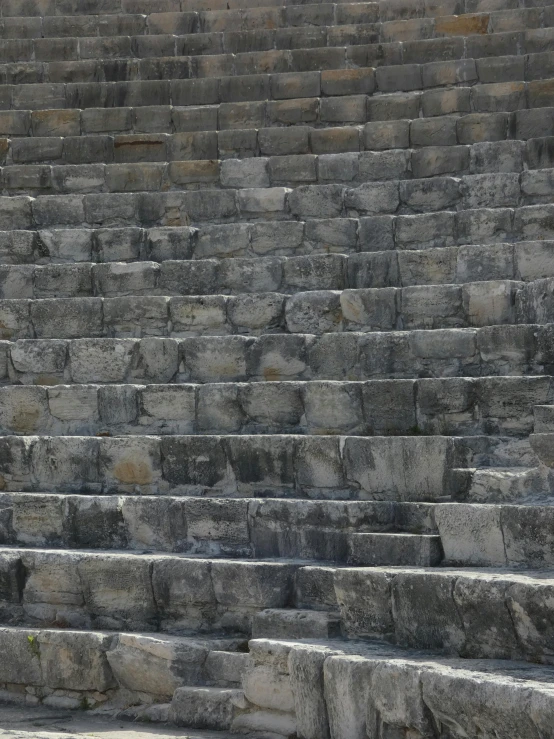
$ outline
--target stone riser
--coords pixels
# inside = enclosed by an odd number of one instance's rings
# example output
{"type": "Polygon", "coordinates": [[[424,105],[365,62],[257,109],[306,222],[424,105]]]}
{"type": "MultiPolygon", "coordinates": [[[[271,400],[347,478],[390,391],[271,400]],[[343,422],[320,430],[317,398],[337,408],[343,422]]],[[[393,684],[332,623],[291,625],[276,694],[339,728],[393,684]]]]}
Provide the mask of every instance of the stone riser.
{"type": "MultiPolygon", "coordinates": [[[[503,324],[510,315],[513,323],[525,323],[540,307],[542,320],[548,319],[549,305],[538,297],[538,289],[548,286],[554,275],[550,257],[554,241],[540,241],[486,246],[447,247],[436,249],[297,256],[203,259],[127,262],[117,262],[40,265],[0,265],[0,299],[5,300],[78,299],[96,297],[125,300],[136,309],[153,299],[152,305],[160,304],[183,306],[183,301],[171,300],[171,296],[186,296],[191,309],[196,303],[195,318],[211,306],[213,329],[232,330],[233,323],[241,326],[236,308],[245,302],[257,307],[266,325],[297,331],[296,305],[309,301],[313,317],[326,308],[335,323],[326,330],[350,330],[350,323],[362,323],[363,312],[352,307],[364,305],[368,313],[368,324],[391,328],[417,328],[414,322],[425,320],[425,310],[418,307],[418,289],[428,285],[427,294],[439,302],[452,303],[445,322],[459,321],[459,325],[480,324],[484,319],[474,307],[482,300],[479,283],[486,283],[498,301],[509,295],[514,306],[504,305],[489,314],[488,323],[503,324]]],[[[220,246],[222,237],[235,231],[245,246],[249,244],[249,228],[217,230],[199,242],[185,233],[185,239],[161,238],[157,243],[147,242],[146,248],[177,245],[209,252],[211,245],[220,246]]],[[[140,234],[133,234],[120,248],[140,248],[140,234]]],[[[184,318],[171,311],[174,332],[184,318]]]]}
{"type": "MultiPolygon", "coordinates": [[[[189,296],[170,300],[161,296],[116,298],[110,303],[99,298],[63,298],[44,300],[5,300],[0,303],[1,311],[7,318],[3,332],[5,338],[49,337],[69,338],[83,335],[82,321],[90,320],[84,333],[102,335],[103,313],[108,309],[112,320],[124,326],[133,310],[133,323],[143,324],[145,309],[149,323],[163,327],[161,333],[177,335],[198,334],[218,335],[231,333],[234,321],[238,331],[248,333],[251,317],[242,318],[241,311],[260,309],[255,319],[256,334],[279,331],[285,341],[295,342],[290,335],[347,332],[379,332],[473,328],[519,324],[549,324],[552,320],[552,307],[542,291],[550,288],[551,278],[527,283],[512,281],[475,282],[462,285],[439,285],[398,288],[373,288],[353,290],[313,290],[289,296],[277,293],[258,293],[236,297],[230,307],[234,315],[228,324],[225,295],[189,296]],[[56,322],[67,311],[69,324],[63,329],[58,328],[56,322]],[[191,314],[202,312],[200,330],[191,321],[191,314]],[[178,320],[168,326],[168,304],[178,320]]],[[[243,379],[246,374],[244,355],[253,339],[242,335],[229,340],[235,354],[233,369],[223,370],[228,379],[243,379]]],[[[191,270],[182,269],[177,283],[183,284],[191,270]]],[[[280,379],[281,368],[276,368],[274,379],[280,379]]],[[[157,290],[132,290],[154,294],[157,290]]],[[[206,351],[211,354],[211,345],[205,342],[206,351]]],[[[173,290],[159,290],[164,294],[173,290]]]]}
{"type": "Polygon", "coordinates": [[[165,703],[170,701],[175,690],[184,685],[215,685],[230,682],[223,679],[234,665],[236,672],[236,686],[240,685],[240,672],[248,665],[248,655],[235,651],[245,646],[239,639],[210,639],[163,636],[145,634],[2,628],[0,634],[3,654],[10,656],[0,675],[0,694],[3,700],[21,703],[28,706],[39,704],[60,709],[99,708],[118,710],[134,704],[165,703]]]}
{"type": "Polygon", "coordinates": [[[365,549],[391,564],[395,553],[394,539],[390,539],[391,531],[437,536],[434,518],[436,507],[430,504],[290,500],[173,498],[166,496],[102,496],[2,493],[0,497],[0,542],[3,546],[50,547],[141,551],[178,552],[213,556],[259,558],[300,558],[310,560],[345,563],[350,555],[351,535],[361,531],[377,533],[382,536],[365,549]]]}
{"type": "MultiPolygon", "coordinates": [[[[188,226],[194,224],[278,220],[296,220],[385,215],[430,213],[442,210],[491,209],[515,209],[541,203],[548,206],[554,194],[554,169],[528,170],[520,174],[500,173],[392,181],[370,181],[356,187],[338,184],[298,186],[292,190],[284,187],[232,189],[207,189],[156,193],[152,192],[57,195],[0,197],[1,216],[0,223],[1,230],[64,227],[188,226]]],[[[537,221],[537,213],[522,210],[522,218],[529,215],[537,221]]]]}
{"type": "MultiPolygon", "coordinates": [[[[482,377],[554,374],[551,348],[552,324],[544,326],[499,326],[480,329],[438,329],[431,331],[331,334],[318,337],[311,335],[264,335],[258,338],[234,337],[193,337],[181,340],[156,338],[130,339],[30,340],[12,343],[0,342],[1,378],[2,384],[47,385],[82,383],[123,383],[238,382],[251,381],[260,382],[322,380],[354,381],[400,379],[423,377],[482,377]]],[[[87,333],[86,329],[75,326],[74,333],[87,333]]]]}
{"type": "Polygon", "coordinates": [[[431,738],[494,735],[500,739],[525,739],[534,736],[546,738],[550,730],[552,710],[552,670],[519,663],[505,662],[500,675],[498,666],[477,661],[442,658],[429,653],[414,653],[377,643],[343,645],[328,640],[310,644],[291,640],[258,639],[249,642],[253,661],[243,677],[244,693],[258,711],[236,719],[234,727],[255,729],[278,724],[286,717],[298,735],[311,739],[330,736],[334,739],[365,739],[368,735],[382,739],[388,736],[410,734],[431,738]]]}
{"type": "Polygon", "coordinates": [[[435,507],[433,511],[445,554],[445,562],[450,565],[507,567],[552,567],[554,563],[554,548],[552,540],[552,523],[554,516],[554,507],[535,505],[522,506],[506,505],[473,505],[460,503],[452,504],[447,503],[435,507]]]}
{"type": "MultiPolygon", "coordinates": [[[[158,176],[164,190],[171,186],[177,170],[182,178],[189,169],[191,184],[262,187],[283,184],[346,182],[421,178],[447,174],[485,174],[491,172],[521,172],[525,169],[551,168],[553,137],[534,138],[527,141],[486,141],[469,145],[456,143],[456,129],[459,118],[441,118],[418,125],[411,121],[412,136],[422,143],[421,148],[408,149],[409,123],[404,121],[397,146],[388,151],[374,152],[370,144],[365,153],[362,128],[302,129],[302,136],[297,135],[297,129],[272,129],[261,132],[262,151],[258,150],[256,130],[239,132],[255,143],[246,161],[239,161],[226,151],[229,140],[234,137],[227,132],[209,132],[159,135],[115,136],[86,136],[62,138],[21,138],[1,141],[6,155],[2,160],[0,187],[5,190],[53,189],[62,192],[72,191],[76,180],[81,179],[77,192],[100,191],[104,188],[132,189],[132,173],[144,172],[145,181],[140,189],[144,190],[149,177],[158,176]],[[434,135],[437,121],[441,124],[443,139],[433,142],[434,135]],[[121,183],[121,173],[127,173],[131,181],[123,187],[121,183]],[[326,154],[333,146],[337,140],[337,153],[326,154]]],[[[369,136],[376,134],[376,123],[364,127],[369,136]]],[[[391,125],[380,125],[378,129],[388,132],[391,125]]]]}
{"type": "Polygon", "coordinates": [[[460,378],[365,382],[249,383],[238,385],[234,383],[198,385],[182,384],[141,386],[135,385],[66,385],[53,388],[19,387],[0,388],[0,434],[63,436],[133,435],[256,434],[292,434],[321,435],[346,434],[359,436],[424,434],[431,435],[474,436],[489,434],[524,437],[534,430],[533,407],[553,401],[554,391],[551,377],[501,378],[472,379],[460,378]]]}
{"type": "Polygon", "coordinates": [[[276,562],[202,558],[159,554],[142,554],[18,549],[0,551],[0,563],[6,579],[0,603],[4,623],[12,625],[29,625],[86,629],[141,630],[149,632],[189,630],[200,632],[250,633],[252,616],[264,608],[286,608],[294,602],[296,577],[302,563],[284,560],[276,562]]]}
{"type": "Polygon", "coordinates": [[[465,657],[492,659],[521,659],[552,664],[552,647],[548,613],[553,584],[551,572],[466,570],[437,569],[430,571],[419,568],[361,568],[335,570],[334,583],[344,628],[351,637],[370,637],[385,638],[401,645],[419,649],[438,649],[465,657]]]}
{"type": "MultiPolygon", "coordinates": [[[[309,49],[286,52],[253,52],[249,54],[197,57],[195,74],[191,73],[188,57],[145,59],[132,64],[115,60],[108,66],[84,62],[63,62],[76,68],[60,73],[52,63],[30,64],[29,77],[21,79],[19,71],[13,83],[6,84],[9,67],[5,69],[4,83],[0,89],[0,111],[57,109],[110,108],[150,106],[189,106],[319,97],[325,85],[329,96],[348,95],[358,91],[367,102],[367,118],[360,111],[360,107],[335,113],[331,121],[349,123],[375,119],[371,112],[383,104],[373,102],[378,98],[364,94],[376,90],[381,93],[416,91],[448,84],[458,84],[479,79],[474,60],[489,56],[484,49],[476,49],[473,57],[457,62],[458,54],[453,53],[440,73],[433,63],[418,63],[419,57],[409,64],[397,63],[387,67],[370,68],[376,63],[363,46],[349,46],[330,49],[309,49]],[[273,59],[270,67],[276,72],[269,74],[258,71],[267,69],[267,60],[263,59],[256,66],[256,54],[284,55],[280,65],[273,59]],[[222,70],[204,70],[203,60],[221,64],[222,70]],[[214,73],[229,75],[229,67],[235,67],[235,77],[212,77],[214,73]],[[343,60],[345,55],[357,51],[358,57],[346,64],[343,60]],[[326,66],[322,60],[329,51],[336,52],[326,66]]],[[[552,51],[531,53],[520,58],[526,62],[524,77],[525,81],[460,87],[455,91],[434,91],[435,115],[456,112],[485,112],[512,111],[525,108],[551,106],[552,100],[548,78],[552,73],[552,51]]],[[[492,70],[490,60],[483,59],[483,74],[494,79],[503,75],[492,70]]],[[[518,54],[516,48],[500,48],[501,57],[518,54]]],[[[515,59],[510,68],[510,77],[521,78],[521,71],[513,73],[511,69],[520,67],[515,59]]],[[[413,107],[419,104],[415,95],[410,111],[401,117],[413,117],[413,107]]],[[[439,40],[413,43],[420,44],[443,42],[439,40]]],[[[402,102],[402,95],[389,103],[402,102]]]]}
{"type": "MultiPolygon", "coordinates": [[[[142,14],[150,15],[155,12],[169,12],[176,13],[188,11],[213,13],[227,17],[228,13],[260,7],[286,7],[298,5],[293,1],[265,0],[261,2],[252,0],[236,1],[198,0],[102,0],[102,13],[119,15],[142,14]]],[[[496,9],[498,4],[487,0],[464,0],[454,3],[443,0],[427,0],[414,3],[403,0],[393,3],[386,0],[368,3],[383,21],[398,18],[410,18],[429,17],[446,12],[459,14],[485,12],[496,9]]],[[[11,0],[5,0],[0,17],[44,17],[73,15],[84,16],[96,15],[99,7],[84,0],[11,0]]],[[[510,7],[525,7],[525,2],[515,1],[510,3],[510,7]]],[[[541,0],[532,4],[540,7],[541,0]]],[[[342,3],[337,3],[339,10],[342,3]]]]}
{"type": "MultiPolygon", "coordinates": [[[[251,156],[259,152],[264,155],[287,155],[311,153],[333,153],[350,150],[355,139],[361,147],[357,126],[341,125],[338,131],[337,121],[332,121],[328,103],[322,106],[322,98],[315,97],[279,101],[231,103],[216,105],[180,107],[167,106],[107,109],[103,108],[24,111],[0,111],[0,133],[5,137],[14,137],[13,147],[28,148],[32,143],[20,139],[30,137],[75,137],[104,136],[104,142],[114,135],[118,141],[128,141],[130,136],[153,135],[163,142],[167,135],[218,132],[220,157],[251,156]],[[290,126],[296,122],[303,125],[290,126]]],[[[469,144],[508,139],[524,140],[554,135],[553,108],[545,106],[508,112],[472,113],[467,110],[441,111],[442,92],[437,90],[424,93],[370,98],[368,102],[368,122],[363,129],[364,147],[370,151],[413,146],[469,144]],[[440,117],[446,130],[437,130],[438,124],[427,118],[440,117]],[[458,112],[457,117],[442,119],[448,112],[458,112]],[[424,120],[416,117],[420,111],[424,120]]]]}
{"type": "MultiPolygon", "coordinates": [[[[15,17],[4,20],[0,30],[0,38],[24,40],[56,39],[59,46],[65,53],[55,57],[53,47],[47,48],[45,42],[34,45],[34,56],[64,61],[70,51],[78,53],[79,39],[86,39],[86,54],[91,55],[90,41],[91,37],[128,37],[176,35],[213,36],[214,40],[201,38],[202,49],[210,48],[210,54],[230,49],[236,50],[238,37],[243,39],[242,50],[252,50],[248,35],[253,32],[268,39],[281,36],[280,30],[298,29],[298,35],[308,38],[321,35],[341,38],[340,27],[346,25],[366,25],[373,28],[375,38],[382,42],[419,40],[435,37],[517,31],[551,25],[553,15],[551,7],[537,7],[518,10],[504,10],[481,14],[469,13],[459,18],[462,2],[444,2],[434,17],[379,21],[379,10],[374,3],[363,3],[358,10],[349,4],[302,5],[268,9],[227,12],[208,12],[153,13],[148,16],[141,15],[111,16],[107,15],[38,17],[33,18],[15,17]],[[62,37],[72,41],[65,46],[59,44],[62,37]],[[218,44],[216,38],[224,34],[223,43],[218,44]]],[[[131,47],[124,56],[130,56],[138,49],[131,47]]]]}
{"type": "MultiPolygon", "coordinates": [[[[128,33],[115,33],[110,37],[99,38],[92,32],[86,37],[70,36],[8,40],[0,39],[0,58],[17,62],[61,62],[107,58],[127,59],[136,58],[231,54],[303,48],[337,47],[346,42],[353,45],[364,45],[400,42],[407,43],[432,39],[466,37],[474,44],[473,37],[525,31],[521,36],[524,40],[528,39],[536,46],[538,42],[543,44],[548,34],[533,33],[533,29],[548,29],[554,23],[554,13],[550,7],[500,11],[487,14],[470,14],[463,16],[438,16],[434,18],[404,20],[380,23],[358,23],[350,25],[323,22],[316,27],[295,27],[298,23],[291,26],[284,20],[282,27],[240,31],[224,28],[217,31],[189,33],[189,28],[156,28],[153,34],[134,35],[132,27],[128,33]]],[[[300,14],[296,12],[296,21],[300,21],[300,14]]]]}
{"type": "MultiPolygon", "coordinates": [[[[188,227],[83,229],[77,228],[0,232],[0,264],[59,264],[181,260],[190,259],[254,258],[268,256],[305,256],[334,253],[381,252],[378,256],[358,257],[363,261],[382,261],[391,274],[413,261],[419,265],[421,278],[425,279],[425,250],[461,246],[459,251],[433,251],[430,258],[437,263],[443,253],[449,265],[456,254],[457,267],[453,275],[474,274],[471,259],[482,255],[480,278],[488,279],[509,279],[526,280],[547,276],[549,261],[540,258],[541,250],[548,248],[554,233],[549,222],[554,206],[545,205],[508,209],[480,209],[456,212],[448,211],[410,216],[381,216],[333,219],[311,219],[307,221],[275,221],[237,224],[206,225],[196,229],[188,227]],[[541,235],[541,241],[526,241],[541,235]],[[511,261],[517,265],[509,271],[511,261]],[[532,255],[525,260],[524,253],[532,255]],[[417,252],[412,255],[401,252],[417,252]]],[[[456,282],[458,277],[454,276],[447,282],[456,282]]]]}
{"type": "Polygon", "coordinates": [[[310,184],[327,185],[341,182],[348,185],[376,181],[421,179],[447,175],[461,177],[499,173],[519,174],[531,170],[550,170],[554,161],[554,136],[530,141],[526,147],[522,142],[501,142],[460,146],[430,147],[418,150],[390,150],[386,152],[373,152],[269,157],[257,157],[244,160],[191,159],[186,155],[181,159],[167,163],[155,162],[137,162],[102,164],[60,165],[38,164],[11,165],[0,167],[0,194],[15,194],[46,195],[56,193],[78,193],[166,191],[175,189],[230,188],[245,186],[254,188],[287,187],[310,184]]]}
{"type": "Polygon", "coordinates": [[[4,462],[1,467],[5,491],[187,495],[208,495],[222,497],[276,497],[431,502],[457,494],[458,490],[450,484],[452,467],[497,464],[506,450],[521,450],[528,460],[533,458],[523,444],[502,438],[421,436],[361,437],[273,435],[243,436],[198,436],[132,437],[0,437],[4,462]]]}

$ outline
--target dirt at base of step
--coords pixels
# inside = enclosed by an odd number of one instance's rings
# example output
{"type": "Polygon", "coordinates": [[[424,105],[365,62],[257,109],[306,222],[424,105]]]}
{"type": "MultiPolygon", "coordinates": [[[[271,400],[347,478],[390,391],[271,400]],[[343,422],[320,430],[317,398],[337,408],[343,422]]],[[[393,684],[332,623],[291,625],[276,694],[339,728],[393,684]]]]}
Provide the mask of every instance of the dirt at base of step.
{"type": "Polygon", "coordinates": [[[224,732],[207,732],[146,723],[139,723],[106,719],[83,712],[76,712],[38,707],[34,708],[0,704],[0,739],[236,739],[236,735],[232,735],[224,732]]]}

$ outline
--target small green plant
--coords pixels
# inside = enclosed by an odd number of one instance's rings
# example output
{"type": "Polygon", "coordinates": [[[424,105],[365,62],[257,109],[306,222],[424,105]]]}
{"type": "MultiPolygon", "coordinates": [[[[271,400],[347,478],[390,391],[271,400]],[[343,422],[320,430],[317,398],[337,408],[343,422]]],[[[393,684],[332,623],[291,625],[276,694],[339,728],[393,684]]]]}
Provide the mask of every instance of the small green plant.
{"type": "Polygon", "coordinates": [[[81,696],[80,705],[80,709],[84,711],[90,710],[91,706],[86,695],[81,696]]]}
{"type": "Polygon", "coordinates": [[[420,427],[416,424],[410,428],[410,433],[413,435],[421,435],[422,433],[422,431],[420,427]]]}
{"type": "Polygon", "coordinates": [[[40,656],[40,649],[37,636],[32,635],[28,635],[27,637],[29,649],[32,655],[38,659],[40,656]]]}

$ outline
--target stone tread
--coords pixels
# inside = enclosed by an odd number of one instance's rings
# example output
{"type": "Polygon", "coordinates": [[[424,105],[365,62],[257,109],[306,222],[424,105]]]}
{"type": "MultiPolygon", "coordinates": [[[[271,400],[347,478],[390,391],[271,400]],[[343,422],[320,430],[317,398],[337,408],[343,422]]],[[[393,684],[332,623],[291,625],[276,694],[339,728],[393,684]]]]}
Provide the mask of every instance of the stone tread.
{"type": "MultiPolygon", "coordinates": [[[[396,9],[373,2],[357,3],[332,3],[279,6],[225,10],[199,10],[155,12],[155,7],[148,8],[153,12],[133,14],[110,14],[35,16],[4,16],[4,21],[0,28],[0,37],[13,39],[30,38],[114,36],[127,34],[138,35],[154,35],[162,33],[211,33],[225,31],[271,30],[287,26],[296,27],[374,23],[401,22],[407,20],[406,16],[414,13],[413,7],[398,5],[396,9]]],[[[473,9],[464,8],[464,3],[457,0],[443,1],[439,3],[428,3],[426,7],[420,6],[415,12],[417,16],[412,21],[430,20],[437,17],[452,15],[470,15],[467,31],[471,29],[471,21],[478,14],[488,14],[498,18],[503,11],[483,11],[473,3],[473,9]]],[[[549,5],[544,8],[537,4],[535,8],[522,8],[519,12],[525,13],[525,18],[532,13],[550,12],[549,5]]]]}
{"type": "Polygon", "coordinates": [[[323,381],[204,384],[134,385],[58,385],[54,387],[13,386],[0,388],[0,435],[97,436],[224,434],[296,434],[317,435],[350,434],[355,436],[433,434],[471,437],[491,433],[507,436],[525,437],[534,430],[534,406],[554,399],[554,386],[550,377],[464,378],[430,378],[418,380],[379,380],[360,383],[323,381]]]}
{"type": "MultiPolygon", "coordinates": [[[[0,344],[2,385],[52,385],[78,383],[130,383],[149,384],[263,381],[346,380],[352,381],[423,378],[522,376],[538,376],[551,373],[552,367],[551,340],[553,325],[526,324],[484,327],[480,329],[431,329],[395,332],[348,332],[292,335],[274,334],[222,336],[210,335],[210,329],[192,325],[189,337],[181,339],[150,335],[147,323],[143,338],[77,338],[95,333],[79,314],[72,316],[74,324],[64,332],[70,337],[62,340],[52,327],[72,304],[56,300],[48,323],[35,324],[34,330],[44,338],[28,338],[0,344]]],[[[101,317],[96,333],[111,333],[114,328],[126,336],[135,335],[142,322],[132,316],[113,323],[101,317]]],[[[21,334],[27,336],[34,334],[30,323],[21,334]]],[[[15,315],[5,310],[1,315],[9,318],[15,315]]],[[[10,330],[15,333],[13,321],[10,330]]]]}
{"type": "Polygon", "coordinates": [[[401,568],[376,567],[337,570],[333,579],[345,631],[351,637],[379,637],[394,641],[402,646],[420,649],[439,649],[467,658],[536,660],[547,664],[551,663],[551,650],[547,622],[548,602],[553,584],[551,570],[536,571],[470,567],[458,569],[450,567],[432,568],[401,568]],[[379,592],[371,610],[364,613],[354,595],[358,588],[373,594],[379,592]],[[417,619],[417,612],[425,612],[425,619],[417,619]]]}
{"type": "Polygon", "coordinates": [[[532,8],[496,11],[492,13],[438,16],[431,18],[373,22],[347,19],[347,23],[337,24],[335,18],[322,18],[323,23],[310,27],[309,20],[299,27],[304,6],[290,8],[294,23],[289,23],[288,14],[272,28],[240,30],[224,27],[214,31],[191,31],[191,18],[187,15],[184,19],[184,27],[173,26],[171,21],[178,22],[178,17],[169,18],[165,28],[157,26],[152,33],[137,33],[131,26],[127,32],[114,33],[108,37],[95,35],[94,29],[81,35],[51,34],[46,38],[0,39],[0,56],[15,61],[63,61],[97,59],[101,57],[126,59],[159,56],[209,55],[280,49],[335,47],[346,41],[353,45],[418,41],[431,39],[481,36],[513,32],[527,34],[527,38],[543,38],[547,34],[533,36],[532,30],[552,27],[554,16],[552,9],[532,8]]]}
{"type": "MultiPolygon", "coordinates": [[[[516,209],[515,220],[503,227],[526,232],[523,238],[531,238],[529,221],[539,223],[536,212],[543,213],[542,221],[548,222],[548,208],[554,186],[553,168],[512,173],[499,173],[464,175],[460,177],[444,176],[424,179],[369,181],[352,188],[353,183],[300,185],[294,188],[270,187],[179,190],[164,192],[133,192],[42,195],[33,198],[25,195],[0,196],[0,230],[48,228],[187,226],[211,223],[238,223],[247,221],[333,219],[347,217],[415,215],[440,211],[458,211],[457,219],[464,218],[462,211],[485,209],[516,209]],[[538,210],[519,210],[533,205],[542,205],[538,210]]],[[[550,229],[541,236],[547,237],[550,229]]],[[[466,234],[472,230],[466,226],[466,234]]]]}
{"type": "MultiPolygon", "coordinates": [[[[344,125],[344,121],[327,120],[321,97],[272,101],[262,101],[181,107],[165,106],[108,109],[104,108],[0,111],[0,135],[11,139],[12,155],[16,149],[25,151],[33,146],[26,138],[65,138],[76,144],[76,136],[109,144],[111,137],[123,143],[141,139],[167,142],[175,134],[207,137],[210,142],[216,131],[221,158],[232,158],[238,154],[287,155],[298,153],[336,153],[342,150],[362,125],[344,125]],[[335,145],[334,151],[322,150],[326,137],[332,138],[326,146],[335,145]],[[332,133],[321,133],[329,128],[332,133]]],[[[368,121],[361,130],[364,145],[369,151],[436,145],[437,130],[444,118],[448,135],[441,139],[441,146],[473,144],[489,141],[516,140],[522,141],[554,135],[554,109],[546,105],[509,112],[472,112],[449,106],[443,110],[441,104],[442,92],[430,91],[405,95],[392,94],[374,98],[369,102],[368,121]],[[421,120],[436,117],[439,122],[421,120]],[[455,131],[447,128],[454,121],[455,131]]],[[[347,89],[345,81],[341,81],[342,90],[347,89]]],[[[174,140],[187,140],[182,135],[174,140]]]]}
{"type": "MultiPolygon", "coordinates": [[[[348,545],[350,534],[362,531],[387,533],[402,531],[420,534],[436,534],[437,530],[434,520],[436,505],[426,503],[394,503],[386,501],[288,500],[211,498],[156,496],[90,496],[41,493],[0,493],[1,525],[0,542],[4,545],[63,547],[194,553],[207,556],[280,557],[329,562],[346,562],[349,551],[348,545]],[[101,519],[107,524],[98,530],[90,522],[101,519]]],[[[548,509],[529,509],[531,523],[538,521],[543,528],[550,520],[548,509]]],[[[448,510],[441,520],[441,526],[449,540],[449,552],[457,545],[456,533],[450,534],[448,510]]],[[[542,560],[548,560],[548,551],[544,550],[542,560]]],[[[464,520],[471,521],[472,508],[464,520]]],[[[526,534],[523,530],[520,545],[524,543],[526,534]]]]}
{"type": "MultiPolygon", "coordinates": [[[[554,163],[554,137],[545,137],[524,142],[506,141],[449,146],[430,146],[417,149],[395,149],[387,151],[369,151],[342,153],[281,156],[256,156],[246,159],[188,159],[179,152],[171,161],[111,162],[109,154],[105,157],[109,163],[65,164],[62,158],[53,164],[41,163],[9,164],[0,167],[0,194],[29,195],[114,192],[179,191],[187,189],[248,187],[252,188],[293,187],[316,184],[323,185],[343,183],[347,185],[377,181],[409,181],[444,176],[460,177],[501,173],[518,174],[551,170],[554,163]]],[[[529,182],[528,189],[546,189],[537,173],[538,186],[529,182]]],[[[185,134],[185,148],[194,145],[194,137],[185,134]]],[[[151,148],[149,142],[137,141],[137,147],[151,148]]],[[[149,155],[155,160],[157,155],[153,152],[149,155]]]]}
{"type": "MultiPolygon", "coordinates": [[[[0,302],[0,310],[9,321],[2,332],[4,338],[73,338],[85,336],[102,337],[110,324],[144,326],[146,335],[152,335],[147,326],[162,328],[162,336],[184,337],[205,334],[214,337],[234,333],[227,343],[228,348],[234,347],[239,365],[244,363],[244,355],[254,340],[247,337],[254,327],[253,335],[283,335],[355,332],[379,332],[474,328],[505,325],[548,324],[552,322],[552,307],[542,296],[543,291],[551,287],[551,278],[526,283],[509,280],[399,287],[336,289],[314,285],[296,286],[296,293],[262,292],[263,288],[274,287],[275,271],[261,275],[259,284],[251,287],[259,292],[236,294],[227,300],[211,286],[203,291],[198,284],[189,289],[201,295],[185,295],[181,299],[164,297],[168,292],[177,295],[186,291],[185,278],[196,274],[193,263],[186,262],[164,289],[155,290],[139,282],[140,288],[128,288],[126,297],[79,297],[7,299],[0,302]],[[67,326],[60,328],[56,323],[65,312],[68,320],[67,326]],[[247,314],[255,307],[264,311],[252,317],[247,314]],[[227,316],[231,308],[231,321],[227,316]]],[[[140,270],[114,270],[115,278],[140,275],[140,270]]],[[[228,273],[235,276],[242,263],[236,259],[228,273]]],[[[68,279],[75,279],[80,270],[69,268],[66,272],[68,279]]],[[[128,341],[126,354],[130,356],[133,344],[128,341]]],[[[212,339],[204,344],[209,355],[212,339]]],[[[116,293],[104,288],[103,293],[109,296],[116,293]]],[[[167,261],[166,275],[174,265],[167,261]]],[[[230,376],[237,375],[237,369],[228,370],[230,376]]],[[[294,339],[284,338],[293,345],[294,339]]]]}
{"type": "MultiPolygon", "coordinates": [[[[203,296],[213,296],[215,305],[244,300],[244,295],[254,295],[250,300],[261,305],[273,302],[275,314],[272,318],[276,327],[280,325],[280,304],[291,295],[301,295],[305,292],[372,290],[371,294],[360,292],[342,294],[339,301],[346,319],[347,302],[374,299],[379,306],[380,295],[389,295],[392,288],[398,289],[399,314],[406,310],[404,303],[417,293],[416,287],[428,286],[431,293],[447,295],[457,285],[468,302],[477,283],[489,282],[498,294],[514,292],[516,313],[524,323],[525,307],[522,301],[529,301],[538,285],[547,286],[554,275],[548,260],[553,244],[552,240],[485,246],[448,247],[424,250],[362,252],[357,254],[316,254],[301,256],[241,257],[152,261],[122,262],[118,261],[63,263],[41,265],[23,264],[0,264],[0,299],[5,300],[39,299],[157,297],[188,296],[193,304],[203,296]]],[[[474,312],[469,305],[464,308],[469,313],[474,312]]],[[[507,323],[504,319],[488,323],[507,323]]],[[[286,304],[286,315],[291,306],[286,304]]]]}
{"type": "MultiPolygon", "coordinates": [[[[77,713],[73,711],[64,711],[46,706],[35,707],[27,705],[23,707],[15,705],[0,705],[0,738],[5,739],[36,739],[38,733],[48,735],[49,739],[65,739],[69,734],[77,739],[87,739],[92,734],[99,734],[108,739],[235,739],[236,735],[225,732],[216,732],[190,729],[185,732],[180,728],[165,725],[159,727],[151,718],[151,723],[132,723],[122,720],[118,721],[89,713],[77,713]]],[[[264,739],[259,735],[253,735],[252,739],[264,739]]]]}
{"type": "Polygon", "coordinates": [[[464,437],[432,435],[387,436],[259,435],[215,435],[108,437],[0,436],[0,444],[5,453],[2,471],[5,492],[45,492],[86,494],[149,494],[198,496],[383,500],[410,502],[436,502],[467,494],[467,479],[452,474],[453,468],[497,465],[507,458],[520,460],[523,470],[530,472],[538,463],[527,442],[507,437],[464,437]],[[416,471],[410,463],[414,454],[425,463],[416,471]]]}
{"type": "MultiPolygon", "coordinates": [[[[102,4],[102,12],[110,15],[149,14],[153,12],[179,12],[190,11],[201,12],[205,11],[219,13],[226,10],[231,12],[260,7],[286,7],[298,4],[293,0],[282,2],[278,0],[262,0],[262,2],[251,0],[210,1],[202,0],[105,0],[102,4]]],[[[449,12],[462,14],[466,12],[486,12],[497,8],[499,4],[488,0],[464,0],[454,4],[429,0],[415,3],[404,0],[392,3],[387,0],[370,3],[382,17],[388,19],[412,17],[432,17],[443,9],[448,8],[449,12]]],[[[48,0],[36,3],[30,3],[25,0],[6,0],[1,17],[44,17],[72,15],[81,16],[96,15],[98,6],[82,0],[48,0]]],[[[548,1],[536,0],[530,3],[519,0],[510,3],[512,8],[548,5],[548,1]]]]}
{"type": "MultiPolygon", "coordinates": [[[[552,70],[551,38],[541,38],[547,33],[553,36],[554,28],[540,29],[541,39],[519,39],[516,33],[453,39],[432,39],[404,44],[353,45],[190,57],[150,56],[142,59],[80,60],[61,62],[8,62],[1,66],[0,110],[63,108],[209,104],[225,102],[276,100],[357,93],[366,94],[418,91],[450,84],[502,82],[507,86],[505,92],[511,92],[510,111],[523,95],[522,78],[528,82],[530,100],[540,100],[541,83],[552,70]],[[444,62],[431,61],[438,44],[448,47],[442,53],[444,62]],[[475,40],[461,60],[465,43],[469,44],[471,39],[475,40]],[[476,41],[491,41],[486,47],[476,41]],[[79,100],[88,103],[79,107],[79,100]],[[496,47],[488,48],[497,40],[496,47]]],[[[473,105],[494,105],[485,92],[474,92],[473,105]]],[[[450,93],[450,107],[458,100],[467,109],[467,93],[450,93]]]]}

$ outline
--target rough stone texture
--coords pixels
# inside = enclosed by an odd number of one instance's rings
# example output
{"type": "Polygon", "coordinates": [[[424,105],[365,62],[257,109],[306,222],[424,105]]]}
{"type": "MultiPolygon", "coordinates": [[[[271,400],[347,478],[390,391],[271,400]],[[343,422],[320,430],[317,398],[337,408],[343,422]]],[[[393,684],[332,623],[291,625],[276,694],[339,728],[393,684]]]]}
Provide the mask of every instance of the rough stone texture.
{"type": "MultiPolygon", "coordinates": [[[[0,656],[0,700],[63,712],[79,708],[134,722],[130,734],[155,723],[289,739],[546,739],[552,735],[554,645],[551,624],[554,488],[553,283],[554,213],[554,13],[546,0],[393,0],[357,3],[298,3],[292,0],[3,0],[0,5],[0,656]]],[[[56,717],[55,730],[80,733],[56,717]]]]}

